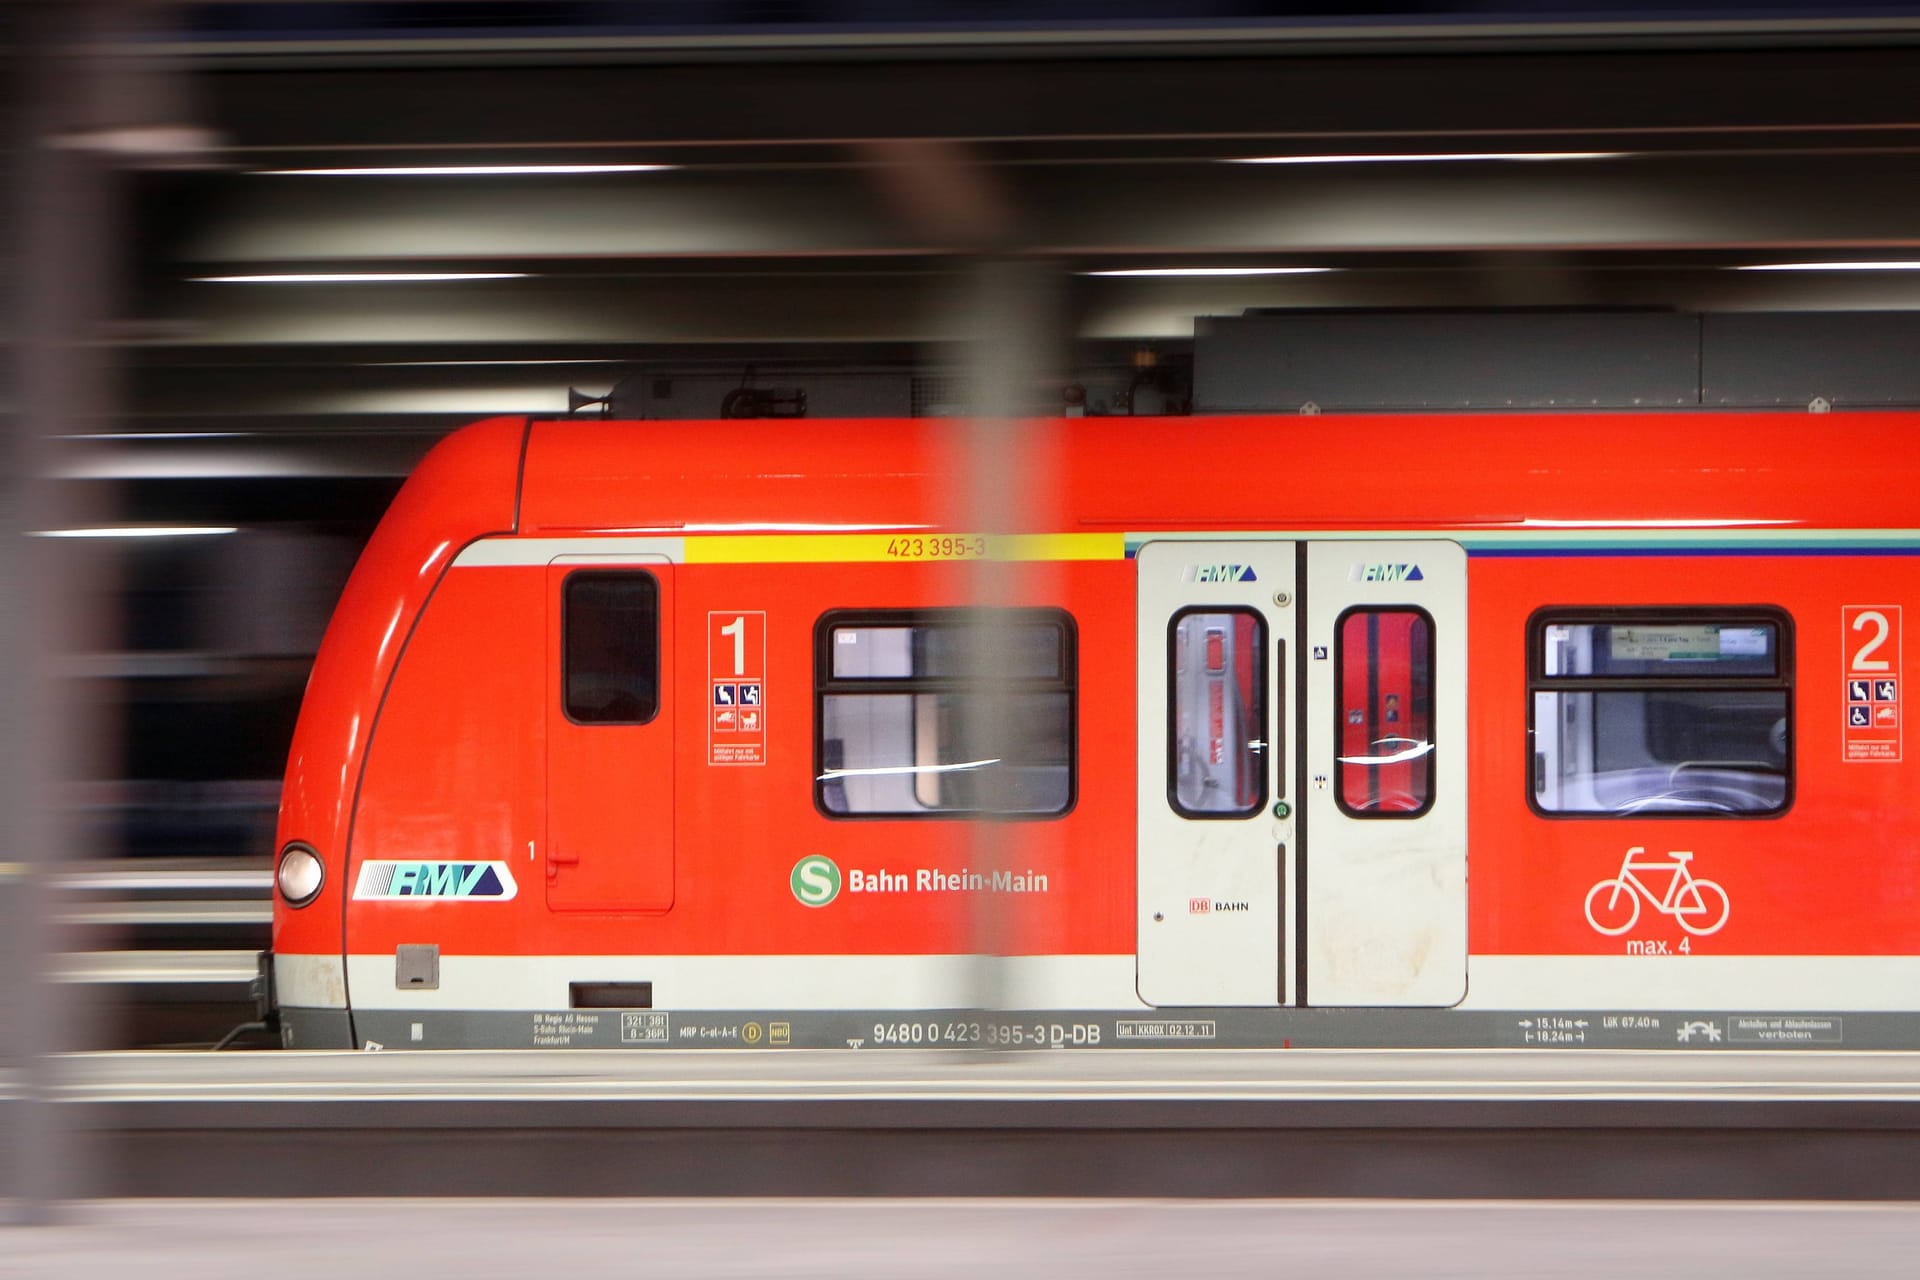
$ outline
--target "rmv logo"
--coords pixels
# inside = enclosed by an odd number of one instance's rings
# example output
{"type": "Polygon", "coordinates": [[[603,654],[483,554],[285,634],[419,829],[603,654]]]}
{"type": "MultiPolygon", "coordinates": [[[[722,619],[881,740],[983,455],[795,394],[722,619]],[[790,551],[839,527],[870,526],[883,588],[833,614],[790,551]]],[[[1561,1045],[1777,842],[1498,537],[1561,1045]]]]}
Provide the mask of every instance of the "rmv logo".
{"type": "Polygon", "coordinates": [[[419,898],[484,899],[503,900],[513,898],[518,888],[504,862],[400,861],[371,861],[363,865],[354,897],[364,899],[419,898]]]}
{"type": "Polygon", "coordinates": [[[1418,564],[1371,563],[1351,565],[1348,581],[1355,582],[1401,582],[1424,581],[1424,576],[1418,564]]]}
{"type": "Polygon", "coordinates": [[[1258,580],[1252,566],[1235,564],[1186,565],[1182,574],[1182,581],[1205,583],[1252,582],[1258,580]]]}
{"type": "Polygon", "coordinates": [[[790,887],[797,900],[803,905],[811,908],[824,907],[836,898],[842,887],[841,871],[832,859],[822,855],[808,855],[795,863],[790,876],[790,887]]]}

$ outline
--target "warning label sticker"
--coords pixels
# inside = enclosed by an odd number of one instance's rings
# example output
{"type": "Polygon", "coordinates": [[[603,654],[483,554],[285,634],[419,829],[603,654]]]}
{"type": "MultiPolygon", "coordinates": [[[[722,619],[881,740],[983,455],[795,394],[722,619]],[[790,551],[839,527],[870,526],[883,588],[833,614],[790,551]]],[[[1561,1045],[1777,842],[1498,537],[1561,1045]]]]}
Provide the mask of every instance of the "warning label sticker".
{"type": "Polygon", "coordinates": [[[1846,666],[1843,675],[1843,759],[1849,762],[1899,762],[1903,754],[1901,606],[1895,605],[1849,605],[1843,607],[1843,652],[1846,666]]]}
{"type": "Polygon", "coordinates": [[[669,1014],[665,1012],[622,1012],[620,1038],[622,1043],[667,1043],[669,1038],[669,1014]]]}
{"type": "Polygon", "coordinates": [[[709,683],[710,687],[709,762],[714,765],[763,765],[765,761],[764,685],[765,681],[765,611],[714,611],[709,613],[709,683]]]}
{"type": "Polygon", "coordinates": [[[1120,1020],[1117,1024],[1117,1040],[1213,1040],[1216,1036],[1216,1022],[1210,1021],[1120,1020]]]}
{"type": "Polygon", "coordinates": [[[1730,1040],[1737,1043],[1794,1043],[1839,1044],[1844,1042],[1842,1017],[1834,1016],[1803,1016],[1735,1016],[1728,1020],[1730,1040]]]}

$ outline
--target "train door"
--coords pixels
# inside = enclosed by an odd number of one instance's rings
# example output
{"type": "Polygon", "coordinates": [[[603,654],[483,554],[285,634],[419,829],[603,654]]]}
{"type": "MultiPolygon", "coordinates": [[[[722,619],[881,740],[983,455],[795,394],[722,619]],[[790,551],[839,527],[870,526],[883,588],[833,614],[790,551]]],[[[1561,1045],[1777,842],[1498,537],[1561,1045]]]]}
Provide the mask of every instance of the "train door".
{"type": "Polygon", "coordinates": [[[1465,555],[1456,543],[1408,542],[1163,542],[1144,545],[1138,555],[1140,652],[1139,991],[1152,1004],[1440,1006],[1458,1002],[1465,990],[1465,555]]]}
{"type": "Polygon", "coordinates": [[[665,911],[674,899],[673,800],[673,569],[663,557],[635,555],[617,558],[584,556],[557,558],[548,568],[547,822],[544,863],[549,907],[562,910],[665,911]]]}
{"type": "Polygon", "coordinates": [[[1467,640],[1466,556],[1459,544],[1435,541],[1327,542],[1306,546],[1306,694],[1300,731],[1307,779],[1301,809],[1304,1004],[1448,1007],[1465,995],[1467,950],[1466,847],[1467,640]]]}
{"type": "Polygon", "coordinates": [[[1287,910],[1294,854],[1287,817],[1294,795],[1287,736],[1272,733],[1297,702],[1294,647],[1295,544],[1287,542],[1153,542],[1138,551],[1139,693],[1138,989],[1143,1000],[1156,1005],[1274,1005],[1292,1000],[1290,953],[1295,924],[1287,910]]]}

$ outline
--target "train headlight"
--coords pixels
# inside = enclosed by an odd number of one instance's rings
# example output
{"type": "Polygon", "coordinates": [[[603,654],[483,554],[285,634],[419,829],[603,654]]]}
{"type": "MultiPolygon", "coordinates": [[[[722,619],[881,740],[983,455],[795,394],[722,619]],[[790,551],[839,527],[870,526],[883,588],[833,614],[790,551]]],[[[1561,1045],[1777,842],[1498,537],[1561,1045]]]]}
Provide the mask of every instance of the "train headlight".
{"type": "Polygon", "coordinates": [[[295,908],[303,907],[317,897],[325,881],[325,866],[317,853],[304,844],[295,843],[287,846],[281,854],[276,874],[276,884],[281,895],[288,905],[295,908]]]}

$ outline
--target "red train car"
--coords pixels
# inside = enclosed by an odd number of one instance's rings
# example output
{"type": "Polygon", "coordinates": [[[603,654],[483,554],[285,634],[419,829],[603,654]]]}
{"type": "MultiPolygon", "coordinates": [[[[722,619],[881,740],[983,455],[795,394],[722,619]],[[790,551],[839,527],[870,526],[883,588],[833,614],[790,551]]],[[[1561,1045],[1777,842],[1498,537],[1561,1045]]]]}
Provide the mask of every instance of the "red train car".
{"type": "Polygon", "coordinates": [[[298,1047],[995,1045],[1920,1045],[1920,785],[1905,740],[1904,608],[1920,599],[1920,414],[1607,414],[1062,420],[1029,424],[1019,465],[1038,498],[1010,531],[969,527],[962,434],[942,421],[635,423],[493,419],[448,438],[405,486],[362,557],[318,656],[287,769],[271,969],[284,1042],[298,1047]]]}

